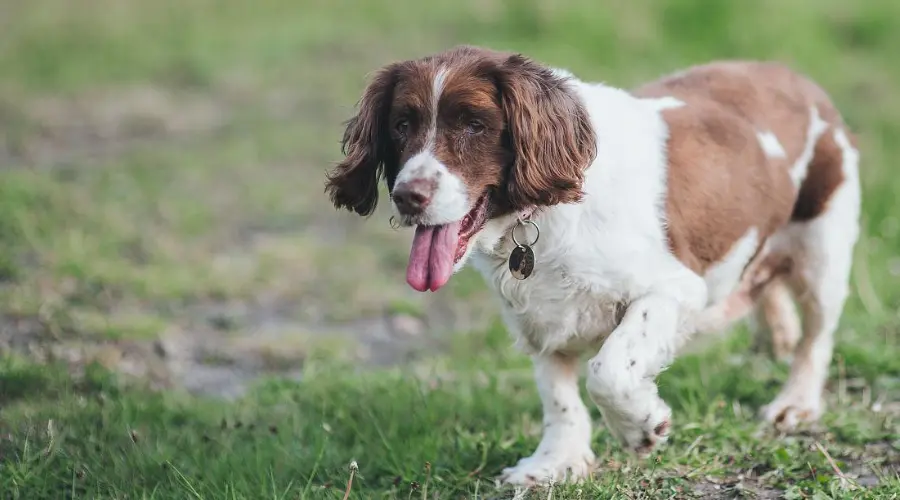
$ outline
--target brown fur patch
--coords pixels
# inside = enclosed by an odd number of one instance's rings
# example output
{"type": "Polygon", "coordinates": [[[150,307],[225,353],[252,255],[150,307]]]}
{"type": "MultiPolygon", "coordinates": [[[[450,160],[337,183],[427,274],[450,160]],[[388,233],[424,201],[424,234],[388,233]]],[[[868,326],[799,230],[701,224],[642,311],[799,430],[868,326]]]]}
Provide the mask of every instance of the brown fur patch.
{"type": "Polygon", "coordinates": [[[434,154],[444,164],[463,179],[471,200],[477,199],[488,189],[496,186],[502,178],[505,167],[512,161],[512,152],[501,146],[505,120],[497,88],[478,68],[463,65],[450,67],[438,104],[438,115],[434,154]],[[491,137],[487,139],[470,136],[467,128],[478,122],[491,137]]]}
{"type": "Polygon", "coordinates": [[[759,145],[752,127],[738,117],[714,104],[695,101],[685,107],[666,110],[664,116],[670,126],[668,192],[666,203],[668,237],[675,255],[693,270],[701,274],[725,256],[737,240],[756,226],[761,242],[787,221],[794,201],[793,187],[787,170],[769,161],[759,145]]]}
{"type": "Polygon", "coordinates": [[[587,112],[565,87],[565,82],[548,69],[520,56],[511,56],[499,76],[503,106],[507,116],[510,138],[516,159],[509,179],[508,191],[510,204],[517,209],[581,201],[584,171],[592,162],[596,154],[596,139],[587,112]]]}
{"type": "Polygon", "coordinates": [[[326,190],[336,208],[345,208],[361,215],[370,215],[374,210],[378,200],[377,184],[386,163],[395,161],[396,153],[389,146],[387,115],[402,64],[392,64],[378,71],[365,90],[359,102],[357,114],[347,122],[341,145],[345,158],[327,175],[326,190]]]}
{"type": "Polygon", "coordinates": [[[685,106],[664,110],[663,115],[670,128],[667,215],[669,241],[674,254],[693,270],[702,274],[709,266],[723,258],[738,239],[754,226],[759,231],[760,246],[772,233],[791,219],[796,204],[804,202],[805,213],[814,218],[842,179],[833,176],[833,151],[829,145],[835,126],[842,126],[840,116],[823,91],[809,80],[778,63],[725,61],[695,67],[640,87],[633,92],[639,97],[673,97],[684,102],[685,106]],[[816,152],[800,191],[800,200],[790,177],[790,169],[802,154],[806,143],[812,106],[816,106],[820,116],[829,126],[816,145],[816,152]],[[759,142],[759,132],[773,133],[785,151],[785,158],[768,157],[759,142]]]}
{"type": "Polygon", "coordinates": [[[813,159],[809,166],[807,177],[801,185],[796,203],[790,220],[797,222],[805,222],[813,219],[824,211],[833,193],[844,182],[843,165],[843,152],[836,142],[833,133],[827,133],[817,142],[813,159]]]}

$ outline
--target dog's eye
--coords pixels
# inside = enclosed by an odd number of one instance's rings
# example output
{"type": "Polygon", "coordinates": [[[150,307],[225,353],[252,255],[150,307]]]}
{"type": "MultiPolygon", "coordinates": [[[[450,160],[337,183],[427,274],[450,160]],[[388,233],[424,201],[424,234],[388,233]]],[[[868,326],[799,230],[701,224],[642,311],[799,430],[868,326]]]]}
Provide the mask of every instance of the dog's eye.
{"type": "Polygon", "coordinates": [[[475,135],[481,134],[485,129],[484,124],[476,120],[472,120],[467,123],[466,127],[466,131],[468,134],[475,135]]]}
{"type": "Polygon", "coordinates": [[[408,130],[409,126],[409,121],[405,119],[399,119],[395,124],[395,129],[399,135],[405,136],[408,130]]]}

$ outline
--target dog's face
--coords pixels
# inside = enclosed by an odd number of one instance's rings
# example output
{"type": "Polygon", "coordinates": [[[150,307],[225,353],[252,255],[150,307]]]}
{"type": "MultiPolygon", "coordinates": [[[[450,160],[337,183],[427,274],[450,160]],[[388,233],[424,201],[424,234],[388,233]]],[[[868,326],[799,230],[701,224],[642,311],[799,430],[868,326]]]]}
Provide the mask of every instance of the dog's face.
{"type": "Polygon", "coordinates": [[[583,173],[596,154],[596,140],[586,112],[567,85],[565,77],[523,57],[471,47],[459,47],[433,56],[391,64],[379,70],[363,93],[357,115],[349,121],[342,141],[345,158],[329,175],[327,189],[335,206],[369,216],[378,202],[378,181],[384,177],[400,225],[417,227],[410,256],[407,280],[417,291],[438,290],[463,265],[474,243],[482,237],[486,222],[503,218],[522,210],[581,200],[583,173]]]}

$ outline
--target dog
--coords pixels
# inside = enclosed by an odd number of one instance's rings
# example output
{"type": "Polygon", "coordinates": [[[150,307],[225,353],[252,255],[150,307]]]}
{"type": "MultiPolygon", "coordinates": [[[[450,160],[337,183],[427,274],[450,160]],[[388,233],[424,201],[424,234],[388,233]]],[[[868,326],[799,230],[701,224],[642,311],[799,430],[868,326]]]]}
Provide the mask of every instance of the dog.
{"type": "Polygon", "coordinates": [[[827,94],[814,82],[778,62],[729,60],[694,66],[630,90],[587,81],[518,53],[459,45],[428,57],[391,63],[378,70],[370,80],[342,137],[343,159],[327,173],[326,190],[334,206],[368,217],[376,207],[382,178],[389,192],[396,226],[415,227],[406,280],[415,291],[438,291],[468,262],[478,270],[498,298],[503,319],[518,347],[531,356],[543,413],[543,434],[534,454],[503,470],[501,480],[519,486],[589,477],[596,458],[591,446],[591,419],[579,392],[580,360],[586,357],[586,387],[611,433],[629,449],[644,457],[666,440],[673,425],[671,410],[658,394],[655,379],[695,332],[721,331],[742,318],[756,318],[781,351],[792,356],[790,374],[777,396],[759,411],[763,419],[787,431],[824,413],[822,397],[833,348],[833,337],[848,293],[853,251],[858,237],[861,199],[856,140],[827,94]]]}

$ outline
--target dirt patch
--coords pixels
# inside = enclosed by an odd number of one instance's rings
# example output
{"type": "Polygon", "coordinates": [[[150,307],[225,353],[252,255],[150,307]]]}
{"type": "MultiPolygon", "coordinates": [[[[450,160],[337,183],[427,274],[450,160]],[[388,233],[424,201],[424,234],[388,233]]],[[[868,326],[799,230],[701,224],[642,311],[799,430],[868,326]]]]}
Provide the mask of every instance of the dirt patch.
{"type": "Polygon", "coordinates": [[[206,306],[189,314],[196,320],[192,326],[170,330],[155,343],[155,350],[170,368],[170,384],[184,388],[191,392],[229,397],[239,395],[255,379],[264,375],[298,378],[307,360],[316,356],[336,357],[357,366],[383,366],[407,362],[423,353],[439,348],[441,331],[427,319],[400,313],[358,319],[342,323],[310,323],[296,320],[274,309],[233,304],[206,306]]]}
{"type": "Polygon", "coordinates": [[[714,481],[710,479],[704,480],[693,485],[692,493],[698,498],[714,500],[730,500],[744,498],[750,498],[760,500],[773,500],[782,498],[783,492],[780,490],[759,484],[755,482],[737,478],[714,481]]]}
{"type": "Polygon", "coordinates": [[[883,477],[896,477],[900,472],[900,440],[896,443],[882,442],[865,444],[862,450],[856,450],[836,458],[843,463],[842,470],[847,477],[860,486],[865,487],[877,486],[883,477]]]}
{"type": "Polygon", "coordinates": [[[422,315],[394,312],[342,322],[305,322],[291,318],[276,304],[249,306],[243,303],[197,305],[184,311],[184,321],[169,328],[157,340],[104,339],[83,335],[54,335],[45,323],[36,318],[10,318],[0,323],[0,354],[12,352],[25,355],[39,362],[62,362],[74,373],[82,372],[87,365],[95,363],[157,389],[182,389],[194,394],[230,398],[238,397],[260,377],[282,377],[299,380],[306,362],[319,357],[338,359],[358,368],[404,364],[440,351],[454,329],[472,328],[476,325],[453,320],[453,312],[436,306],[422,315]]]}

